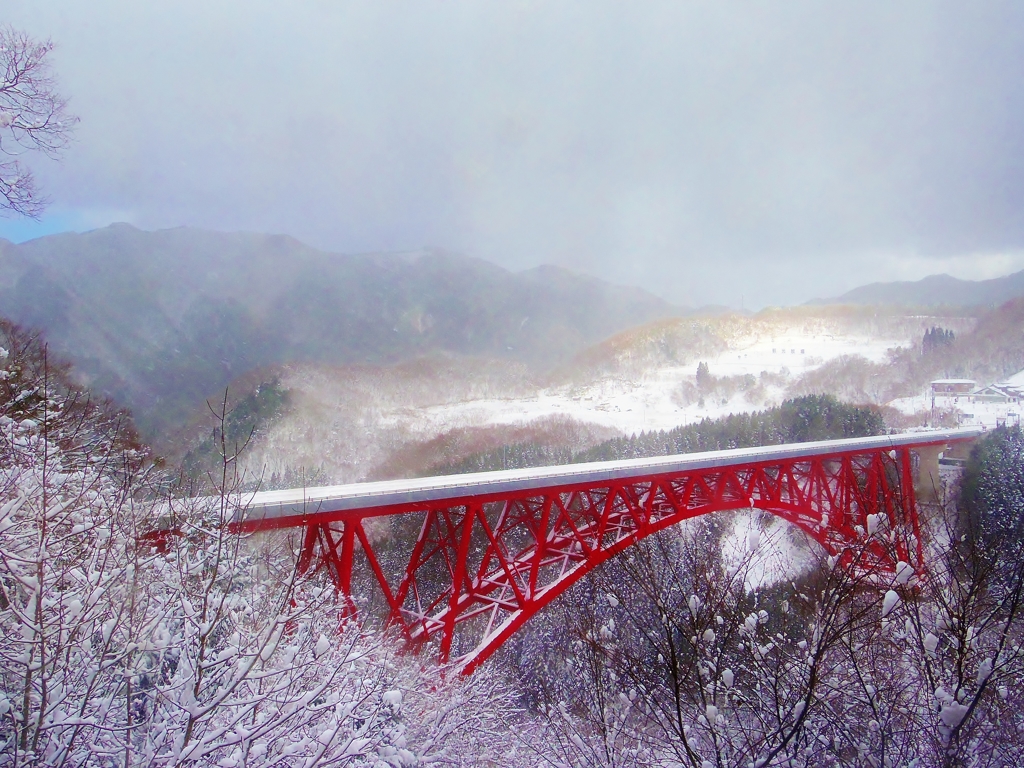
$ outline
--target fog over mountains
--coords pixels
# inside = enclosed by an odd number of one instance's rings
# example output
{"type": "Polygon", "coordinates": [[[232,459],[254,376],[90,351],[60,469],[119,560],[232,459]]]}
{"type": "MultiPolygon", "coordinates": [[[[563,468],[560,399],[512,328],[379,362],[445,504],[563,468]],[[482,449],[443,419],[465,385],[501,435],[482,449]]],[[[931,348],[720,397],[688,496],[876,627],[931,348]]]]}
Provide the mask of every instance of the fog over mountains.
{"type": "Polygon", "coordinates": [[[48,236],[17,245],[0,240],[0,313],[19,323],[43,330],[54,352],[71,361],[90,388],[132,409],[146,437],[171,427],[227,383],[252,369],[288,362],[311,361],[333,365],[360,363],[386,364],[434,353],[513,359],[541,369],[556,365],[589,345],[626,328],[661,317],[683,314],[682,310],[640,289],[618,286],[552,266],[514,273],[480,259],[433,250],[402,254],[343,255],[321,252],[287,236],[241,233],[221,233],[184,228],[147,232],[122,223],[91,232],[48,236]]]}
{"type": "MultiPolygon", "coordinates": [[[[547,265],[515,274],[481,259],[435,250],[396,254],[345,255],[322,252],[284,235],[214,232],[181,227],[148,233],[123,223],[97,230],[48,236],[17,245],[0,239],[0,315],[42,331],[56,355],[70,361],[84,384],[132,410],[146,440],[173,432],[230,383],[260,370],[292,363],[310,363],[322,366],[387,365],[438,354],[513,361],[540,373],[567,364],[584,350],[630,328],[688,312],[649,293],[547,265]]],[[[869,284],[820,304],[991,306],[1024,294],[1023,273],[975,283],[941,275],[914,282],[869,284]]]]}
{"type": "Polygon", "coordinates": [[[811,302],[826,304],[844,304],[922,306],[996,306],[1012,299],[1024,296],[1024,271],[1001,277],[977,281],[959,279],[946,274],[932,275],[916,281],[879,282],[861,286],[834,298],[811,302]]]}

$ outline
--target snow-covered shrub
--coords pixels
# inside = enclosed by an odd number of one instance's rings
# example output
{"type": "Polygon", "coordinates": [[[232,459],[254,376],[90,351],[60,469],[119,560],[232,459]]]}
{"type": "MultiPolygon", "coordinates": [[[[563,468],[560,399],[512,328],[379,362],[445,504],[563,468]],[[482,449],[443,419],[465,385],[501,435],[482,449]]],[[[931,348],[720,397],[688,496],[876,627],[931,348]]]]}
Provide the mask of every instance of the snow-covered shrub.
{"type": "MultiPolygon", "coordinates": [[[[955,546],[931,547],[927,578],[918,578],[903,567],[895,576],[847,571],[836,559],[822,556],[816,567],[798,578],[755,589],[750,588],[752,560],[722,559],[717,520],[708,517],[641,542],[582,581],[509,648],[509,655],[536,694],[535,709],[546,716],[547,740],[560,746],[568,765],[860,766],[907,765],[1018,765],[1024,760],[1024,719],[1021,683],[1024,676],[1024,562],[1018,561],[999,576],[955,536],[944,537],[955,546]]],[[[886,537],[884,529],[865,536],[886,537]]]]}
{"type": "Polygon", "coordinates": [[[16,329],[0,323],[0,569],[0,765],[147,766],[194,765],[240,766],[472,764],[506,754],[514,738],[509,726],[515,708],[498,678],[482,675],[466,681],[397,654],[392,641],[353,622],[342,622],[334,590],[297,577],[291,550],[237,536],[224,524],[235,514],[230,494],[239,484],[234,455],[224,452],[219,486],[205,504],[158,497],[153,467],[134,443],[124,415],[91,403],[47,359],[43,347],[16,329]]]}
{"type": "Polygon", "coordinates": [[[105,736],[96,726],[107,718],[122,682],[110,674],[124,659],[117,646],[119,634],[132,627],[138,575],[129,542],[134,540],[131,488],[142,458],[126,439],[119,416],[68,386],[61,367],[49,364],[42,346],[34,338],[4,323],[0,328],[0,498],[0,764],[23,764],[41,759],[54,764],[81,764],[80,750],[105,736]]]}

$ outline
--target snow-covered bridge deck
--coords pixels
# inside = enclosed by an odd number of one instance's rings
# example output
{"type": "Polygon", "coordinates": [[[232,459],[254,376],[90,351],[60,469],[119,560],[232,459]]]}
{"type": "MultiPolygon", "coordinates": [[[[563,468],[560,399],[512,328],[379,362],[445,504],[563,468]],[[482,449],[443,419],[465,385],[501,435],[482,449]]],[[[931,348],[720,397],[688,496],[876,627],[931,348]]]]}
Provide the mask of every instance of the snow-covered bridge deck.
{"type": "Polygon", "coordinates": [[[480,500],[523,491],[594,484],[681,473],[704,469],[719,468],[871,450],[944,446],[977,438],[984,430],[974,427],[948,430],[932,430],[880,436],[767,446],[645,458],[483,472],[424,478],[257,492],[240,497],[239,506],[245,508],[244,521],[248,528],[289,527],[296,524],[296,518],[344,519],[348,517],[386,514],[425,508],[441,501],[452,503],[473,499],[480,500]]]}

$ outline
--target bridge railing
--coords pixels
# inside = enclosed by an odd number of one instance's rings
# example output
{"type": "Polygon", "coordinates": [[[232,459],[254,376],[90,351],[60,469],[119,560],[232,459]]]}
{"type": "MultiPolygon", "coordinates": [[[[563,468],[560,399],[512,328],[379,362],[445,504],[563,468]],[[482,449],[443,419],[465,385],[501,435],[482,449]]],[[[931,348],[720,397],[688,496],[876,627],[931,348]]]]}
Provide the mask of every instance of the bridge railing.
{"type": "Polygon", "coordinates": [[[234,505],[245,512],[235,521],[244,531],[296,525],[294,518],[307,519],[312,517],[342,519],[347,512],[362,516],[399,513],[423,508],[443,501],[454,502],[470,499],[498,498],[510,493],[548,488],[582,486],[636,478],[797,458],[825,457],[849,452],[904,448],[936,454],[948,446],[973,441],[983,433],[981,428],[933,430],[879,436],[777,445],[634,459],[450,475],[446,476],[255,492],[238,496],[234,505]]]}

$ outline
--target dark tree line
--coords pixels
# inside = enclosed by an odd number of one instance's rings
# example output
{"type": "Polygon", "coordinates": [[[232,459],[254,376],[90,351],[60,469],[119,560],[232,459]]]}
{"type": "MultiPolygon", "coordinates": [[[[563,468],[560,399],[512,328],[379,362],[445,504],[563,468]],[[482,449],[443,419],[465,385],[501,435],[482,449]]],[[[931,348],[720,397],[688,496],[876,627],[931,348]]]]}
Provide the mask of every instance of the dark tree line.
{"type": "Polygon", "coordinates": [[[706,418],[699,423],[677,427],[668,431],[647,432],[628,437],[612,439],[574,457],[574,461],[592,461],[636,458],[829,439],[849,438],[884,434],[885,426],[881,413],[874,409],[850,405],[826,395],[810,395],[786,401],[778,407],[748,414],[734,414],[716,419],[706,418]]]}
{"type": "Polygon", "coordinates": [[[208,435],[187,453],[181,463],[185,476],[198,480],[203,478],[207,472],[217,468],[220,458],[218,451],[223,437],[225,444],[239,448],[245,446],[254,436],[267,428],[289,405],[288,392],[281,387],[277,379],[261,384],[239,401],[227,412],[222,421],[215,424],[208,435]]]}
{"type": "Polygon", "coordinates": [[[430,468],[429,474],[445,474],[555,465],[582,462],[637,458],[830,439],[849,438],[884,434],[886,429],[880,412],[871,408],[846,404],[829,395],[809,395],[789,400],[777,407],[753,413],[731,415],[716,419],[706,418],[699,422],[665,431],[655,431],[609,440],[582,451],[530,442],[514,444],[475,455],[456,463],[430,468]]]}
{"type": "Polygon", "coordinates": [[[696,373],[696,384],[699,391],[703,392],[712,388],[714,384],[714,379],[706,362],[701,361],[698,365],[696,373]]]}
{"type": "Polygon", "coordinates": [[[934,326],[925,332],[922,343],[922,353],[927,355],[939,349],[952,345],[955,340],[955,335],[953,331],[934,326]]]}

